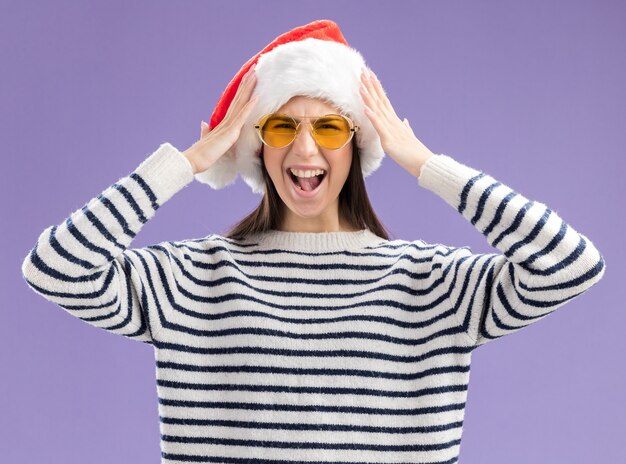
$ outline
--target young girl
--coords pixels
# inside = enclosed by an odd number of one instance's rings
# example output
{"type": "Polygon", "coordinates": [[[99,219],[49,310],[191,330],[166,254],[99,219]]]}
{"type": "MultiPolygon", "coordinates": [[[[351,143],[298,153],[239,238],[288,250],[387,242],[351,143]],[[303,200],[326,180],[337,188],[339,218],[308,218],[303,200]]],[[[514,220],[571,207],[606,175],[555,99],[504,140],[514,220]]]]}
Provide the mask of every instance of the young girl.
{"type": "Polygon", "coordinates": [[[21,267],[25,279],[34,291],[92,325],[154,346],[157,368],[162,462],[278,463],[329,462],[455,463],[459,456],[472,350],[536,322],[593,286],[605,273],[604,259],[591,242],[543,204],[528,199],[486,174],[428,149],[416,138],[407,121],[398,118],[378,79],[368,69],[359,53],[346,44],[335,22],[317,21],[283,34],[248,61],[223,94],[209,125],[203,124],[200,139],[184,152],[165,142],[130,174],[113,184],[62,223],[45,229],[21,267]],[[472,254],[469,248],[390,239],[369,204],[363,179],[379,166],[384,152],[469,221],[503,254],[472,254]],[[258,208],[225,236],[216,235],[131,249],[131,241],[160,206],[195,179],[218,189],[230,184],[238,173],[263,199],[258,208]]]}

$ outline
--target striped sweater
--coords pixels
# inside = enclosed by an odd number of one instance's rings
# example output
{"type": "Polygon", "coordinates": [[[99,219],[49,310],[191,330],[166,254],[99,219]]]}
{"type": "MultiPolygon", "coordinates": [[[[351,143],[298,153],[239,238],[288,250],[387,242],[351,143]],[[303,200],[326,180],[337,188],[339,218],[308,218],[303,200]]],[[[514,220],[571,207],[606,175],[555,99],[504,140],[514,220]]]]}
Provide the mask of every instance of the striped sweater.
{"type": "Polygon", "coordinates": [[[273,230],[238,241],[214,234],[198,239],[162,243],[137,249],[128,248],[136,235],[161,205],[194,180],[192,167],[180,151],[165,142],[134,170],[70,215],[63,223],[45,228],[21,266],[24,279],[35,292],[93,326],[152,345],[155,351],[161,438],[162,463],[204,462],[226,463],[455,463],[459,456],[472,350],[536,322],[593,286],[604,275],[605,261],[594,245],[543,204],[528,199],[486,174],[439,153],[426,162],[417,183],[441,197],[475,226],[500,253],[473,254],[468,247],[453,247],[421,241],[386,240],[369,231],[312,233],[273,230]]]}

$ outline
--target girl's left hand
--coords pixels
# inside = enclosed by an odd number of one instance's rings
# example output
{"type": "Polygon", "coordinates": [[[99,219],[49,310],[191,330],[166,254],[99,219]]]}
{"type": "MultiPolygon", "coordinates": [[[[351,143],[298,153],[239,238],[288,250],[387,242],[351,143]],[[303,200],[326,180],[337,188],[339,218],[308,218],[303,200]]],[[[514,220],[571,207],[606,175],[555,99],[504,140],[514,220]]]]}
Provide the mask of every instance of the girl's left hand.
{"type": "Polygon", "coordinates": [[[373,72],[371,78],[364,68],[361,75],[361,85],[360,92],[365,104],[365,112],[379,135],[384,151],[401,166],[414,176],[419,177],[422,165],[434,154],[415,136],[407,120],[401,121],[396,114],[379,81],[373,72]]]}

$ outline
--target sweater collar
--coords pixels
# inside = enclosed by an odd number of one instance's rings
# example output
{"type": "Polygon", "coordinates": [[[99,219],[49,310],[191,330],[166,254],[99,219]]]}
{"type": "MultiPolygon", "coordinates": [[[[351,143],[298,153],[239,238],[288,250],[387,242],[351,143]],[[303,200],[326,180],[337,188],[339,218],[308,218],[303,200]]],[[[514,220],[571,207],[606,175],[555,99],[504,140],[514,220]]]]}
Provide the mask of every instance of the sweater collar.
{"type": "Polygon", "coordinates": [[[352,249],[375,245],[379,244],[385,240],[371,232],[368,228],[356,231],[312,232],[292,232],[273,229],[254,235],[250,237],[250,242],[257,244],[260,248],[267,249],[275,249],[311,252],[338,251],[348,249],[352,249]]]}

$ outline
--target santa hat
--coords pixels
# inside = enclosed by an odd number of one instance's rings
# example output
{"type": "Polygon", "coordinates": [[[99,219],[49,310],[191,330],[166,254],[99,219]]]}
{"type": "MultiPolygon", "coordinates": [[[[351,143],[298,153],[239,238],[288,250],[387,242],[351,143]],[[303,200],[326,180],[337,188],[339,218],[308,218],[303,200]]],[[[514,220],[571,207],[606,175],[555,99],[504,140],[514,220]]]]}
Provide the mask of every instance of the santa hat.
{"type": "Polygon", "coordinates": [[[195,174],[195,179],[215,189],[221,189],[233,183],[239,174],[255,193],[264,194],[264,184],[260,156],[262,144],[253,126],[262,116],[276,111],[293,97],[299,95],[329,100],[355,123],[360,129],[354,134],[359,148],[363,177],[368,176],[380,166],[384,154],[378,134],[364,111],[364,103],[359,91],[362,68],[369,69],[360,53],[349,46],[336,23],[330,20],[317,20],[289,31],[279,36],[244,64],[225,89],[213,112],[209,125],[211,130],[222,121],[246,72],[255,64],[256,83],[251,97],[259,97],[242,128],[238,141],[208,169],[195,174]]]}

